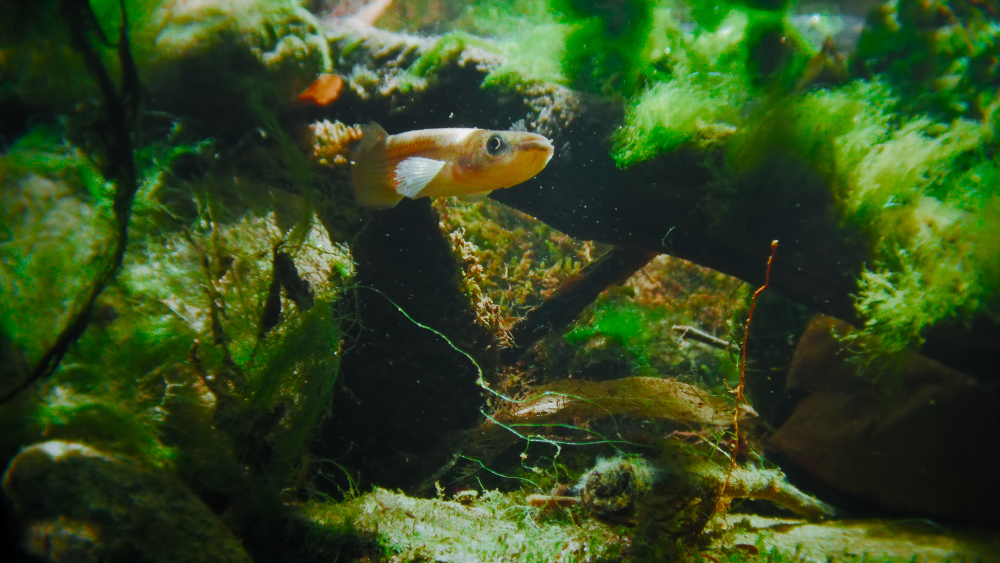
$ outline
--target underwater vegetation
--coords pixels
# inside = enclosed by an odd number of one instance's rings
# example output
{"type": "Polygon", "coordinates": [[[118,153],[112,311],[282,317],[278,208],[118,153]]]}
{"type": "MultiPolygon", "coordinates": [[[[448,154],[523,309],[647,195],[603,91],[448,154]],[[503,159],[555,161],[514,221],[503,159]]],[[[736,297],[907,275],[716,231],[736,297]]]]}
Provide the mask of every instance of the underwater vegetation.
{"type": "Polygon", "coordinates": [[[1000,186],[997,150],[1000,15],[994,5],[974,0],[812,3],[785,1],[591,0],[384,2],[269,0],[47,0],[0,4],[0,455],[4,470],[0,557],[14,561],[800,561],[994,561],[1000,538],[958,525],[994,526],[996,451],[987,446],[997,426],[996,365],[1000,328],[1000,186]],[[389,185],[390,210],[356,199],[359,151],[377,130],[393,136],[423,129],[476,127],[511,139],[544,137],[546,164],[530,179],[478,199],[405,199],[389,185]]]}
{"type": "MultiPolygon", "coordinates": [[[[979,318],[997,319],[998,269],[998,202],[992,109],[996,102],[991,62],[997,43],[990,8],[976,4],[902,1],[873,10],[853,53],[837,54],[829,41],[818,44],[798,28],[786,6],[718,4],[711,11],[675,2],[623,3],[604,12],[583,1],[593,9],[561,10],[556,2],[539,24],[566,27],[565,50],[537,49],[536,58],[562,52],[575,62],[587,51],[575,48],[573,36],[593,28],[587,47],[630,60],[608,66],[619,70],[612,76],[562,60],[561,74],[539,76],[592,92],[611,91],[625,98],[624,124],[613,132],[611,153],[619,167],[628,168],[657,159],[669,162],[671,155],[699,154],[712,176],[702,184],[709,194],[702,202],[713,229],[750,236],[769,229],[755,210],[767,214],[767,200],[776,208],[800,198],[825,200],[822,220],[840,224],[830,236],[852,241],[864,264],[852,293],[855,315],[878,344],[868,358],[920,345],[928,329],[938,324],[967,325],[979,318]],[[649,47],[615,50],[620,34],[643,34],[629,44],[649,47]],[[636,4],[643,4],[643,17],[627,17],[636,4]],[[616,17],[633,23],[629,30],[615,28],[616,17]]],[[[506,17],[502,8],[484,9],[484,19],[506,17]]],[[[525,63],[521,74],[530,76],[537,63],[525,63]]],[[[833,259],[859,260],[835,252],[833,259]]],[[[836,16],[816,14],[815,21],[836,16]]],[[[515,55],[505,64],[519,64],[515,55]]]]}
{"type": "MultiPolygon", "coordinates": [[[[612,156],[624,168],[689,146],[720,162],[706,188],[715,193],[707,203],[717,228],[758,228],[739,215],[756,201],[793,198],[820,191],[830,195],[839,222],[865,238],[869,257],[855,291],[856,315],[864,321],[867,334],[879,336],[880,352],[894,353],[921,343],[924,330],[946,319],[967,323],[978,316],[997,318],[998,201],[991,110],[996,95],[989,61],[997,43],[989,9],[975,4],[903,2],[874,10],[850,60],[811,43],[794,27],[784,6],[755,11],[721,3],[710,13],[671,2],[642,3],[650,16],[630,19],[646,39],[630,45],[661,41],[655,48],[630,49],[630,63],[619,65],[621,86],[610,77],[564,64],[564,84],[578,86],[581,79],[594,91],[611,85],[626,98],[624,125],[613,134],[612,156]],[[839,65],[839,76],[809,75],[817,60],[839,65]],[[761,177],[763,170],[784,167],[786,175],[761,177]],[[781,33],[781,44],[769,47],[768,36],[781,33]],[[680,15],[687,15],[694,21],[681,26],[680,15]],[[642,82],[643,89],[625,86],[642,82]]],[[[576,34],[590,24],[604,33],[595,33],[594,51],[617,53],[614,17],[624,18],[636,3],[623,3],[616,13],[552,10],[576,34]]],[[[565,50],[580,54],[568,36],[565,50]]]]}

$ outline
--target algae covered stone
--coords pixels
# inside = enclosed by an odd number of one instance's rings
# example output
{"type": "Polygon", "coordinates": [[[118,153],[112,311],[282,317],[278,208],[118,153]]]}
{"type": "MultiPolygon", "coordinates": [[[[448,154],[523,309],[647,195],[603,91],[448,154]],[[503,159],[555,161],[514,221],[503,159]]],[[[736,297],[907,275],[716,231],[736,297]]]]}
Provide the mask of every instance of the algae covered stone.
{"type": "Polygon", "coordinates": [[[31,553],[57,562],[80,561],[222,562],[250,562],[249,558],[233,535],[199,499],[168,473],[141,465],[130,459],[106,454],[83,444],[59,441],[50,441],[25,448],[13,460],[4,477],[3,488],[21,520],[27,524],[25,541],[31,553]]]}

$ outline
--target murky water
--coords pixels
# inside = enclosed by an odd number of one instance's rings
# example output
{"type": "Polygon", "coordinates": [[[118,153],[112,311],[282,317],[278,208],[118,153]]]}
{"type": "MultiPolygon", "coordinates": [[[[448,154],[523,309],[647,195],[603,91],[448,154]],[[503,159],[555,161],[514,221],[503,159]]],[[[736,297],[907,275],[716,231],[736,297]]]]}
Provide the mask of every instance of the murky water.
{"type": "Polygon", "coordinates": [[[973,561],[1000,561],[996,434],[1000,429],[997,356],[1000,340],[1000,164],[996,158],[1000,76],[1000,7],[981,1],[581,0],[292,1],[288,0],[49,0],[0,3],[0,449],[4,472],[0,552],[10,561],[973,561]]]}

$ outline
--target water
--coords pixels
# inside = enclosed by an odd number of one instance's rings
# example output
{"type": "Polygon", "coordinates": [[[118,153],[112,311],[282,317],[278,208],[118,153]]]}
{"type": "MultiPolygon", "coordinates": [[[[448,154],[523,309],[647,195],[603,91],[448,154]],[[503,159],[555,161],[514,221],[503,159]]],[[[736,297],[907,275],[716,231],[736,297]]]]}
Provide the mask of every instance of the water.
{"type": "Polygon", "coordinates": [[[520,1],[362,2],[53,0],[0,5],[0,179],[3,216],[0,317],[0,450],[5,461],[3,548],[9,560],[694,561],[991,561],[1000,558],[993,437],[1000,426],[996,380],[1000,274],[1000,171],[994,155],[1000,30],[996,6],[979,2],[854,2],[520,1]]]}

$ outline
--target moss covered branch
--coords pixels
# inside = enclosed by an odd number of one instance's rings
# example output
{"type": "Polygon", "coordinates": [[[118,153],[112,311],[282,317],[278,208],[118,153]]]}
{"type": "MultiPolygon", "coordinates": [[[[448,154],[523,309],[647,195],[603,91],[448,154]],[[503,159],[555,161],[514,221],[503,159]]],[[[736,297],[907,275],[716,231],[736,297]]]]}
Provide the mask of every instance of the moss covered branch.
{"type": "Polygon", "coordinates": [[[906,250],[910,234],[928,226],[948,237],[952,203],[935,207],[924,193],[929,183],[983,178],[964,168],[984,130],[959,121],[951,129],[916,118],[893,126],[894,94],[876,82],[819,90],[783,86],[783,94],[750,100],[746,73],[710,84],[691,78],[707,74],[692,66],[686,78],[667,79],[623,102],[570,89],[532,76],[510,53],[498,54],[449,35],[446,49],[434,49],[434,42],[334,21],[332,50],[340,65],[355,69],[349,78],[350,90],[336,111],[378,120],[391,132],[423,127],[470,126],[505,129],[517,124],[552,137],[557,154],[542,173],[524,184],[492,193],[491,197],[535,217],[573,237],[676,256],[760,285],[772,239],[781,241],[783,252],[772,268],[771,288],[789,299],[861,326],[878,316],[872,331],[884,333],[887,351],[928,342],[927,349],[943,349],[934,340],[947,333],[950,361],[964,357],[989,358],[998,349],[973,338],[954,338],[957,317],[969,314],[989,280],[964,285],[964,294],[945,295],[956,257],[930,257],[948,250],[906,250]],[[906,308],[886,307],[900,292],[921,293],[923,299],[909,300],[906,308]],[[435,72],[414,75],[416,61],[435,72]],[[486,114],[471,108],[494,107],[486,114]]]}

